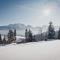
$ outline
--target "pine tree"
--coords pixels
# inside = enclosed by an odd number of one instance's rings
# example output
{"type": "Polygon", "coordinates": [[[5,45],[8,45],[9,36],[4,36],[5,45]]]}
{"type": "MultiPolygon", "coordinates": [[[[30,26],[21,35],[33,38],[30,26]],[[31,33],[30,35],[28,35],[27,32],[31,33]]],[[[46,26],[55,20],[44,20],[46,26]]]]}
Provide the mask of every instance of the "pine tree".
{"type": "Polygon", "coordinates": [[[31,30],[29,28],[28,35],[29,33],[28,38],[28,42],[32,42],[33,38],[31,30]]]}
{"type": "Polygon", "coordinates": [[[35,42],[36,42],[35,36],[34,34],[32,41],[35,42]]]}
{"type": "Polygon", "coordinates": [[[28,32],[26,28],[25,32],[25,36],[26,42],[32,42],[33,38],[31,30],[30,31],[30,28],[28,32]]]}
{"type": "Polygon", "coordinates": [[[53,28],[52,22],[49,23],[48,32],[48,39],[54,39],[55,35],[54,26],[53,28]]]}
{"type": "Polygon", "coordinates": [[[12,43],[13,40],[14,42],[14,34],[12,30],[9,30],[8,37],[8,43],[12,43]]]}
{"type": "Polygon", "coordinates": [[[1,33],[0,35],[0,44],[4,43],[2,41],[1,33]]]}
{"type": "Polygon", "coordinates": [[[16,36],[16,28],[14,31],[14,36],[16,36]]]}
{"type": "Polygon", "coordinates": [[[28,40],[28,32],[26,28],[25,33],[25,39],[27,43],[28,40]]]}
{"type": "Polygon", "coordinates": [[[58,39],[60,39],[60,29],[59,27],[58,34],[58,39]]]}
{"type": "Polygon", "coordinates": [[[16,40],[16,28],[14,31],[14,40],[16,40]]]}
{"type": "Polygon", "coordinates": [[[6,44],[6,41],[5,36],[4,34],[3,43],[4,44],[6,44]]]}

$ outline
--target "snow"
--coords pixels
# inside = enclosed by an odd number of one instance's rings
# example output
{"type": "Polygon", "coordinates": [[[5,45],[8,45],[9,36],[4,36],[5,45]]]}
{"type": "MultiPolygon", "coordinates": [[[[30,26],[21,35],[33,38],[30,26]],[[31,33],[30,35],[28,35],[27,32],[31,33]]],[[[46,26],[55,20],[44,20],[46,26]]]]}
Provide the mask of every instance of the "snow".
{"type": "Polygon", "coordinates": [[[19,43],[17,42],[22,42],[24,39],[25,41],[25,37],[20,36],[16,36],[16,42],[19,43]]]}
{"type": "Polygon", "coordinates": [[[14,43],[4,46],[0,46],[0,60],[60,60],[60,40],[56,40],[52,41],[48,41],[44,42],[46,41],[36,42],[26,43],[22,44],[18,44],[14,43]]]}
{"type": "Polygon", "coordinates": [[[16,36],[17,41],[19,39],[25,39],[25,37],[20,36],[16,36]]]}

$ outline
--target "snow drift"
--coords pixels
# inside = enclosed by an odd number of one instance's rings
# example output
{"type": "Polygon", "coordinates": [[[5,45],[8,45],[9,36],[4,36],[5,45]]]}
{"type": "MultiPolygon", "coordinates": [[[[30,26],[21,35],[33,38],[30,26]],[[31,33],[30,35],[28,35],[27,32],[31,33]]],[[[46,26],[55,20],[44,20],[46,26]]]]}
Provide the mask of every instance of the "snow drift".
{"type": "Polygon", "coordinates": [[[46,41],[38,42],[34,42],[21,44],[13,44],[15,43],[8,45],[4,46],[0,46],[0,60],[60,60],[60,40],[55,40],[53,41],[48,41],[44,42],[46,41]]]}

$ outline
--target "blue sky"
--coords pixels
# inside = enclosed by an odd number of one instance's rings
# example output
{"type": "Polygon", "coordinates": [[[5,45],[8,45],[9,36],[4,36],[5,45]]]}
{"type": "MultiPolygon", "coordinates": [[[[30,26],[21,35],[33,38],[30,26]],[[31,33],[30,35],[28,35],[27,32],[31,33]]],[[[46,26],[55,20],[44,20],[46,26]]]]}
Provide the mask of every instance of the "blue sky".
{"type": "Polygon", "coordinates": [[[4,25],[18,23],[22,23],[26,25],[38,26],[47,25],[48,25],[49,21],[55,22],[54,23],[54,25],[56,25],[60,26],[60,0],[0,0],[0,25],[4,25]]]}

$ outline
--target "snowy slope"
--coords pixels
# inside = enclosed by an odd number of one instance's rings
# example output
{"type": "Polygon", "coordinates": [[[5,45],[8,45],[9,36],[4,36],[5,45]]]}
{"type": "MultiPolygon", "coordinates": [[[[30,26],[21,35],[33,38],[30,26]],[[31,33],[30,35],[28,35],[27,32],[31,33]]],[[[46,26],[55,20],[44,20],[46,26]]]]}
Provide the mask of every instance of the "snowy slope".
{"type": "Polygon", "coordinates": [[[56,40],[54,41],[49,41],[43,42],[45,41],[39,42],[28,43],[22,44],[12,44],[1,47],[3,46],[0,46],[0,60],[60,60],[60,40],[56,40]]]}

